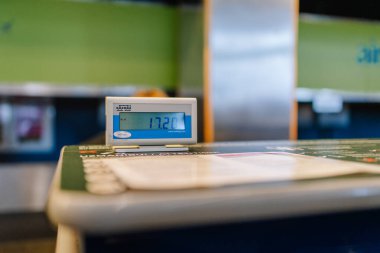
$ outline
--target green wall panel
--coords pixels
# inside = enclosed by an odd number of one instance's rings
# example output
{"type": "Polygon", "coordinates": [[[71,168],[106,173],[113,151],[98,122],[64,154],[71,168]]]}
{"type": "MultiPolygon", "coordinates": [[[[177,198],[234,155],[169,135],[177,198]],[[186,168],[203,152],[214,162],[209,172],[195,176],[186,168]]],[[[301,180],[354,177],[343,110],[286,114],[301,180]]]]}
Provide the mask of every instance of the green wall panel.
{"type": "Polygon", "coordinates": [[[179,32],[178,30],[179,38],[179,58],[178,81],[181,93],[194,95],[195,94],[202,94],[203,90],[203,12],[201,7],[193,7],[183,6],[178,9],[180,22],[179,32]]]}
{"type": "Polygon", "coordinates": [[[298,87],[321,89],[319,88],[327,88],[345,91],[362,92],[369,92],[380,91],[380,23],[374,22],[343,19],[313,18],[301,18],[299,24],[298,73],[298,87]]]}
{"type": "Polygon", "coordinates": [[[70,84],[97,84],[108,85],[127,84],[153,86],[174,90],[176,83],[178,53],[177,24],[178,15],[175,8],[161,5],[143,4],[115,4],[100,2],[79,1],[15,0],[0,0],[0,82],[13,82],[36,81],[70,84]]]}

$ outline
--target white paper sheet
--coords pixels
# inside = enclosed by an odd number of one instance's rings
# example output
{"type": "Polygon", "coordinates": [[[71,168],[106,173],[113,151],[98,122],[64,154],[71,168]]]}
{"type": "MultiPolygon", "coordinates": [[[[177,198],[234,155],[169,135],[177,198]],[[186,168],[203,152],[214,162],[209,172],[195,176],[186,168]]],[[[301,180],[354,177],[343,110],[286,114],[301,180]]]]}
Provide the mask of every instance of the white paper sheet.
{"type": "Polygon", "coordinates": [[[243,153],[239,154],[197,155],[145,156],[118,158],[111,158],[97,159],[97,162],[114,173],[127,187],[134,189],[159,190],[160,189],[180,189],[206,187],[212,187],[226,185],[283,180],[295,180],[336,176],[357,173],[371,173],[380,171],[380,166],[370,165],[359,163],[334,160],[322,158],[284,153],[243,153]]]}

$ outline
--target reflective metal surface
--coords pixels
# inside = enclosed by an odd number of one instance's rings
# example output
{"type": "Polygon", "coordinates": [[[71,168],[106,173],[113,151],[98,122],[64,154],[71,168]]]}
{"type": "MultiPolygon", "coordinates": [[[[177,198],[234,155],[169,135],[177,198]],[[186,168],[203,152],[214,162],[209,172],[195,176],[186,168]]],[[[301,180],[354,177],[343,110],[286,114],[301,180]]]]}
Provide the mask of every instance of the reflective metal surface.
{"type": "Polygon", "coordinates": [[[215,134],[215,141],[228,140],[280,139],[289,139],[289,130],[291,107],[294,100],[295,70],[296,27],[295,22],[297,13],[295,0],[239,0],[235,1],[221,0],[213,0],[210,14],[211,18],[210,33],[212,102],[214,112],[215,134]]]}
{"type": "MultiPolygon", "coordinates": [[[[65,84],[51,83],[35,82],[13,83],[0,82],[0,94],[3,96],[13,96],[36,97],[86,97],[84,98],[91,97],[118,96],[129,96],[133,94],[138,91],[137,85],[132,84],[128,84],[117,86],[111,86],[91,84],[65,84]]],[[[146,88],[142,86],[138,87],[146,88]]]]}
{"type": "Polygon", "coordinates": [[[28,164],[0,164],[0,213],[34,211],[43,211],[46,205],[48,192],[55,169],[55,164],[43,163],[45,164],[28,164]]]}
{"type": "Polygon", "coordinates": [[[380,101],[380,92],[373,92],[369,93],[365,92],[355,92],[345,91],[330,89],[318,89],[302,88],[298,87],[296,92],[297,96],[297,101],[303,103],[313,102],[316,97],[322,93],[328,92],[333,94],[337,96],[340,96],[344,103],[379,103],[380,101]]]}

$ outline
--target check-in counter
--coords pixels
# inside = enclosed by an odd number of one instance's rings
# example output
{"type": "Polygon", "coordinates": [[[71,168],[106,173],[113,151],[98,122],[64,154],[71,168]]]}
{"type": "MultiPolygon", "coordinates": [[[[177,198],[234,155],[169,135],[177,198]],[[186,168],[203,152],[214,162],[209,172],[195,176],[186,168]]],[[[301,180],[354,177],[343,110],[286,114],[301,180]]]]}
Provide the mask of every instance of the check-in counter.
{"type": "Polygon", "coordinates": [[[380,154],[380,140],[333,140],[329,141],[308,141],[236,142],[192,145],[188,152],[177,152],[116,154],[107,146],[68,146],[62,152],[50,194],[48,206],[49,218],[58,225],[57,252],[122,252],[126,250],[137,252],[149,252],[153,250],[160,252],[201,252],[226,251],[245,252],[259,249],[270,252],[282,249],[301,252],[312,248],[315,252],[325,252],[329,249],[336,253],[341,249],[373,249],[379,246],[374,237],[379,226],[380,184],[377,173],[380,154]],[[96,172],[103,175],[96,188],[93,184],[97,177],[87,175],[99,163],[96,172]],[[183,166],[173,166],[176,158],[183,162],[183,166]],[[364,223],[367,229],[362,233],[358,232],[362,227],[364,223]],[[103,174],[107,170],[115,174],[103,174]],[[173,172],[172,176],[166,176],[168,172],[173,172]],[[137,168],[138,164],[147,166],[137,168]]]}

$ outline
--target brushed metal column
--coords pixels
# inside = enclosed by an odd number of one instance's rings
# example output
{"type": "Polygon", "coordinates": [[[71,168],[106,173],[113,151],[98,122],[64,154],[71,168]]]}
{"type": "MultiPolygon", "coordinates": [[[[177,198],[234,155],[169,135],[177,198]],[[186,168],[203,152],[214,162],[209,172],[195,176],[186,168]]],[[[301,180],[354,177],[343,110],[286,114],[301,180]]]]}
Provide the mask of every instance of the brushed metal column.
{"type": "Polygon", "coordinates": [[[211,96],[214,117],[215,135],[215,141],[234,140],[289,139],[291,117],[291,111],[295,97],[295,88],[296,26],[298,12],[296,0],[212,0],[208,14],[210,18],[209,30],[210,70],[211,96]]]}

